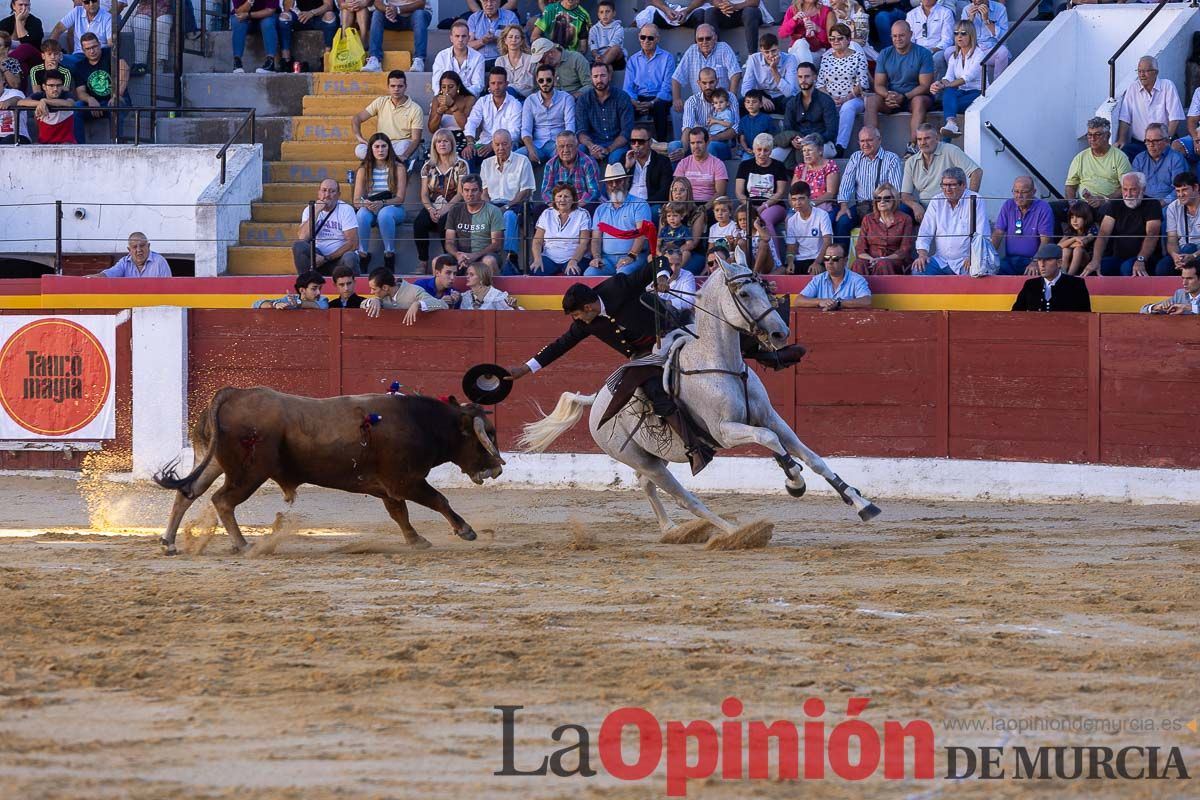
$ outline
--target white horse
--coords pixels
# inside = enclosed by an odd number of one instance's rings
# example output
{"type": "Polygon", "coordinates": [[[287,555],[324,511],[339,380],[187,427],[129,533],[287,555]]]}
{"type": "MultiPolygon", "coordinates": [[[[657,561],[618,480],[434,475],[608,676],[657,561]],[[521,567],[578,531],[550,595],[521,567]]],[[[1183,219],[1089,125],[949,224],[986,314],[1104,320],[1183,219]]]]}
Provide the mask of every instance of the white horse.
{"type": "MultiPolygon", "coordinates": [[[[791,496],[802,497],[806,487],[797,458],[827,480],[864,521],[874,518],[881,510],[833,472],[821,457],[805,446],[776,412],[758,375],[747,367],[741,353],[739,332],[751,334],[777,348],[786,342],[790,331],[772,304],[759,278],[750,269],[721,260],[721,269],[710,276],[695,297],[695,323],[682,336],[687,338],[678,355],[678,399],[693,418],[702,422],[722,449],[745,444],[759,444],[773,454],[787,477],[785,484],[791,496]]],[[[542,419],[526,425],[519,443],[526,452],[541,452],[577,422],[586,408],[591,407],[589,427],[593,439],[609,456],[634,469],[664,534],[674,525],[656,494],[660,488],[676,499],[680,506],[729,533],[738,527],[713,513],[669,472],[666,462],[687,463],[683,441],[653,415],[644,412],[648,404],[633,401],[601,427],[600,421],[612,396],[606,385],[593,395],[563,392],[554,410],[542,419]]]]}

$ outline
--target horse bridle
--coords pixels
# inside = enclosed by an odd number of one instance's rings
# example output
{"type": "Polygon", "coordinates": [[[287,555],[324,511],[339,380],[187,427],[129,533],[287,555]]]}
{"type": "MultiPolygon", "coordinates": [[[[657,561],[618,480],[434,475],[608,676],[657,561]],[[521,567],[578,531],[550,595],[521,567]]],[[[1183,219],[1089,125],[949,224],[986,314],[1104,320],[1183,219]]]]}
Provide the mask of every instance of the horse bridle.
{"type": "Polygon", "coordinates": [[[763,287],[766,293],[766,288],[761,278],[756,273],[749,273],[725,278],[725,284],[737,310],[747,324],[749,329],[738,329],[743,332],[761,339],[769,336],[769,332],[760,325],[761,321],[776,310],[773,304],[768,304],[767,308],[756,317],[752,316],[749,310],[742,301],[738,291],[744,286],[750,284],[757,284],[763,287]]]}

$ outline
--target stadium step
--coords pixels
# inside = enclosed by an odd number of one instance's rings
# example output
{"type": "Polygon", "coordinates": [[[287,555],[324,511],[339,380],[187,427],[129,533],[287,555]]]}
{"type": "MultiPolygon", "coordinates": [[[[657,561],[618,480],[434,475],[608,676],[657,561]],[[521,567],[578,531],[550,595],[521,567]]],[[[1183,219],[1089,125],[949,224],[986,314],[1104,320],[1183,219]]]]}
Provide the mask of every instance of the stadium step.
{"type": "MultiPolygon", "coordinates": [[[[381,64],[382,72],[384,74],[391,70],[401,70],[408,71],[412,65],[411,43],[405,51],[390,50],[385,42],[384,57],[381,64]]],[[[331,71],[331,63],[329,55],[327,54],[324,61],[324,67],[325,71],[331,71]]]]}
{"type": "Polygon", "coordinates": [[[342,161],[354,158],[354,152],[353,139],[344,141],[286,141],[281,144],[281,161],[342,161]]]}
{"type": "MultiPolygon", "coordinates": [[[[311,200],[316,200],[317,188],[316,182],[307,182],[303,183],[272,183],[264,184],[262,201],[266,203],[291,203],[296,204],[295,217],[298,221],[301,206],[311,200]]],[[[349,198],[352,188],[344,182],[340,182],[342,198],[349,198]]]]}
{"type": "Polygon", "coordinates": [[[230,248],[228,253],[227,272],[233,275],[286,275],[296,273],[290,247],[267,247],[238,245],[230,248]]]}
{"type": "Polygon", "coordinates": [[[363,110],[369,99],[379,95],[311,95],[304,97],[302,107],[302,116],[307,117],[333,116],[342,118],[348,121],[350,117],[363,110]]]}
{"type": "Polygon", "coordinates": [[[335,161],[315,160],[313,161],[286,161],[272,162],[267,165],[266,182],[271,183],[315,183],[326,178],[332,177],[342,182],[345,178],[348,170],[356,169],[360,163],[356,160],[341,160],[335,161]]]}
{"type": "Polygon", "coordinates": [[[298,226],[302,212],[301,204],[289,202],[256,202],[251,204],[251,221],[262,223],[288,223],[294,226],[298,226]]]}
{"type": "MultiPolygon", "coordinates": [[[[387,72],[371,73],[362,72],[356,73],[341,73],[324,72],[313,74],[313,95],[369,95],[376,96],[386,93],[387,79],[387,72]]],[[[409,82],[416,82],[415,77],[409,82]]]]}
{"type": "MultiPolygon", "coordinates": [[[[316,142],[333,141],[354,143],[354,138],[351,117],[347,116],[301,116],[292,118],[292,139],[296,141],[311,141],[316,142]]],[[[364,122],[361,127],[364,137],[368,137],[377,130],[377,122],[374,117],[364,122]]],[[[360,104],[366,106],[365,99],[360,99],[360,104]]]]}
{"type": "Polygon", "coordinates": [[[240,225],[239,240],[242,244],[257,247],[290,247],[291,243],[296,238],[297,222],[247,222],[243,221],[240,225]]]}

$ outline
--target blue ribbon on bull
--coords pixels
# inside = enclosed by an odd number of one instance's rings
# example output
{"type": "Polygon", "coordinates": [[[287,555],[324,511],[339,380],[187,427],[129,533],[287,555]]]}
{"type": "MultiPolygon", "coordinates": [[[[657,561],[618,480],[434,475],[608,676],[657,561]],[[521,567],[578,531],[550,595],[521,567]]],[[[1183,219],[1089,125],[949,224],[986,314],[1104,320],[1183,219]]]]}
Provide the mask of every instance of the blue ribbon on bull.
{"type": "Polygon", "coordinates": [[[376,413],[370,413],[365,416],[360,426],[360,430],[362,434],[360,441],[361,446],[365,447],[369,443],[371,428],[381,422],[382,416],[376,413]]]}

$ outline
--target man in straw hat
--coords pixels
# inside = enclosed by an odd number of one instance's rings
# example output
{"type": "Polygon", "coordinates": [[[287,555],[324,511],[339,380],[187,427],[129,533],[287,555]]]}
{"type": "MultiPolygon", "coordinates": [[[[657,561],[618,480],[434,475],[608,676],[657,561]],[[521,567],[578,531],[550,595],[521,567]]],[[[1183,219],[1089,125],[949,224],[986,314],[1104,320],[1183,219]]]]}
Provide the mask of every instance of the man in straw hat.
{"type": "Polygon", "coordinates": [[[608,200],[598,207],[593,217],[594,226],[591,241],[592,263],[584,274],[590,276],[604,275],[610,276],[618,272],[632,273],[641,269],[652,254],[651,245],[657,238],[650,208],[645,201],[629,198],[630,178],[622,164],[614,163],[607,166],[604,177],[604,183],[608,200]]]}

